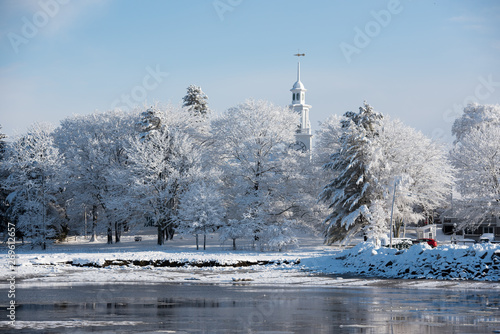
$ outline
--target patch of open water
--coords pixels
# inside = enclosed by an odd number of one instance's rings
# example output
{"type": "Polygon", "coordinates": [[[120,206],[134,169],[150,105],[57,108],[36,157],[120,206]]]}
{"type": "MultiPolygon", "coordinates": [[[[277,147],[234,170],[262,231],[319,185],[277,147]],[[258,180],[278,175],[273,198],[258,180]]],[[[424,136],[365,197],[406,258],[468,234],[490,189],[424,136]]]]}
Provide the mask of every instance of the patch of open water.
{"type": "MultiPolygon", "coordinates": [[[[46,286],[19,288],[16,292],[16,333],[88,333],[92,332],[123,333],[354,333],[490,333],[500,330],[500,296],[496,290],[411,289],[373,286],[363,287],[314,287],[231,285],[175,284],[138,284],[127,284],[46,286]]],[[[0,331],[9,332],[13,329],[7,322],[7,289],[0,289],[0,331]]]]}

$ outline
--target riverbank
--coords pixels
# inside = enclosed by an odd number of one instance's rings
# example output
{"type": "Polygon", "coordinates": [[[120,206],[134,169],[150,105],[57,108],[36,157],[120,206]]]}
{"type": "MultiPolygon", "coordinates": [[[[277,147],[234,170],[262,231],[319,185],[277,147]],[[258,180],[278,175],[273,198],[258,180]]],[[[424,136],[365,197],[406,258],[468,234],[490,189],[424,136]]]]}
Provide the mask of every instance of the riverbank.
{"type": "Polygon", "coordinates": [[[197,250],[191,238],[177,238],[160,247],[155,244],[154,235],[145,236],[141,242],[135,242],[133,236],[124,237],[119,244],[108,245],[103,242],[91,243],[83,239],[76,239],[65,243],[53,245],[44,251],[20,245],[16,246],[16,265],[11,272],[5,251],[0,257],[0,279],[3,284],[13,273],[19,285],[101,283],[116,282],[228,284],[335,286],[359,286],[385,284],[430,288],[435,287],[454,287],[500,289],[500,244],[455,245],[442,245],[433,249],[425,244],[415,245],[406,251],[384,248],[376,248],[370,244],[361,243],[351,249],[344,249],[323,245],[318,237],[301,237],[301,247],[281,252],[261,252],[253,250],[250,244],[241,244],[242,249],[234,251],[218,243],[214,235],[209,240],[207,250],[197,250]]]}

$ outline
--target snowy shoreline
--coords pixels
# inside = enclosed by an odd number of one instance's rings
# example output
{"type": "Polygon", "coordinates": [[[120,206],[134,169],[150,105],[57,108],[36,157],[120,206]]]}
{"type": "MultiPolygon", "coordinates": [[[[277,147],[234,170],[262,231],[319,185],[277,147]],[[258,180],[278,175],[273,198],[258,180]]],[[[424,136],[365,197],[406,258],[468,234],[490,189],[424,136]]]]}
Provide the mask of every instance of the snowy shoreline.
{"type": "Polygon", "coordinates": [[[116,245],[91,245],[78,242],[55,245],[46,251],[18,248],[15,271],[8,270],[6,253],[0,255],[0,288],[5,288],[7,278],[14,274],[19,287],[28,286],[48,286],[66,284],[104,284],[108,283],[153,284],[230,284],[277,285],[323,287],[394,287],[419,288],[500,289],[500,244],[478,244],[469,246],[453,245],[442,245],[433,249],[424,244],[416,245],[405,251],[386,248],[377,248],[368,243],[361,243],[351,249],[341,249],[322,245],[314,239],[304,239],[302,247],[285,252],[261,252],[250,250],[226,250],[222,247],[212,245],[205,251],[195,249],[190,240],[181,239],[166,247],[155,247],[153,238],[147,243],[134,243],[132,239],[116,245]]]}

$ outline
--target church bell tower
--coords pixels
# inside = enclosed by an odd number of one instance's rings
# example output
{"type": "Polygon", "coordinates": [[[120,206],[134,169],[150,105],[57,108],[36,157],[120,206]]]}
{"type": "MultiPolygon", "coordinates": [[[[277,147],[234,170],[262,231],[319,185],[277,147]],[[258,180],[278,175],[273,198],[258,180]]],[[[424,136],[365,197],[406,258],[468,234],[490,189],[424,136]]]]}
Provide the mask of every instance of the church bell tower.
{"type": "MultiPolygon", "coordinates": [[[[309,151],[311,150],[312,142],[312,134],[310,122],[309,117],[309,111],[312,106],[305,104],[305,94],[307,90],[304,86],[300,80],[300,59],[297,65],[297,80],[290,91],[292,92],[292,103],[290,106],[291,109],[296,112],[300,115],[300,121],[297,128],[296,133],[296,141],[294,148],[298,150],[309,151]]],[[[300,56],[306,56],[299,53],[294,55],[300,58],[300,56]]]]}

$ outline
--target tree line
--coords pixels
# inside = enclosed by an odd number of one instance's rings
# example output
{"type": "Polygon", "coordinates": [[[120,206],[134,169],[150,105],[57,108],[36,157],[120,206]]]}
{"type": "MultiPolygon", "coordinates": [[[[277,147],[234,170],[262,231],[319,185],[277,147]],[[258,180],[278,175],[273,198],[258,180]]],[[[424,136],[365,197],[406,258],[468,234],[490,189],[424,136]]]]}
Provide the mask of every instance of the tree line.
{"type": "Polygon", "coordinates": [[[450,151],[413,129],[376,111],[366,103],[356,112],[347,112],[341,117],[333,115],[320,124],[312,153],[292,150],[299,115],[289,109],[263,101],[248,100],[220,114],[209,111],[206,96],[199,87],[190,86],[182,107],[157,105],[128,112],[117,110],[65,118],[57,127],[40,123],[32,125],[27,132],[7,143],[3,134],[0,139],[1,215],[3,229],[10,222],[15,223],[19,235],[44,248],[51,240],[90,233],[92,242],[98,234],[106,234],[108,243],[119,242],[122,232],[138,225],[148,224],[157,228],[157,243],[161,245],[178,233],[194,235],[204,237],[217,231],[222,242],[230,241],[235,249],[239,238],[252,238],[261,250],[279,250],[297,243],[297,233],[324,233],[326,243],[342,241],[361,232],[376,243],[390,232],[397,235],[404,223],[425,220],[435,209],[448,207],[453,186],[462,194],[461,213],[469,224],[479,224],[486,215],[499,214],[500,105],[469,105],[452,127],[456,140],[450,151]]]}

